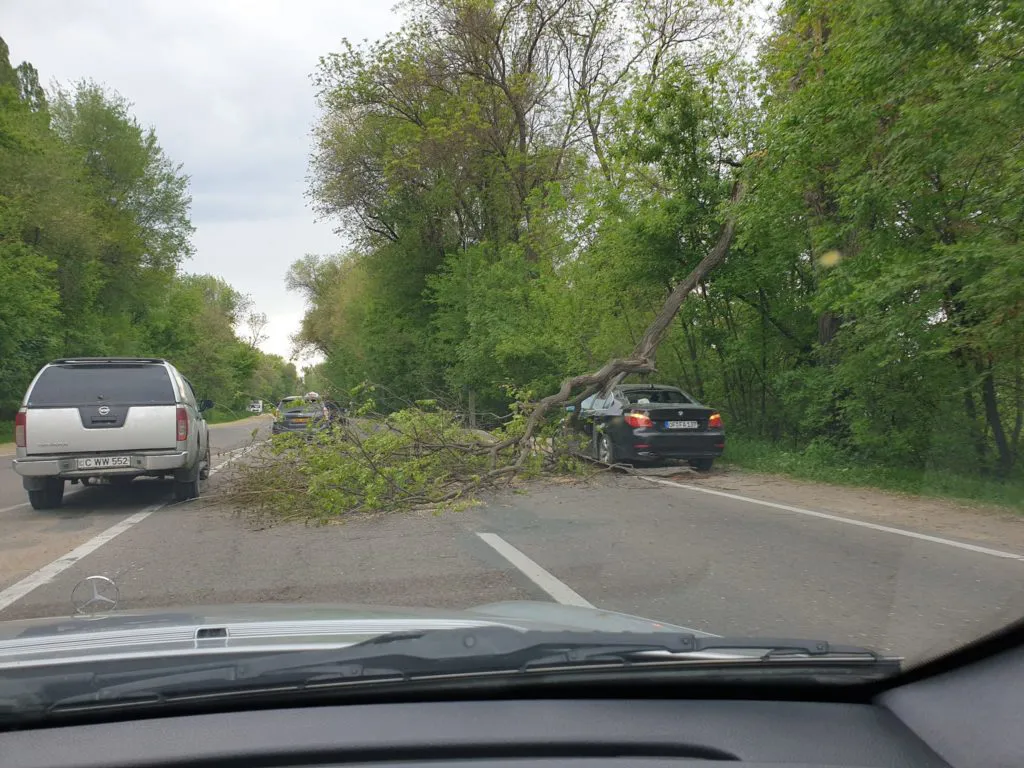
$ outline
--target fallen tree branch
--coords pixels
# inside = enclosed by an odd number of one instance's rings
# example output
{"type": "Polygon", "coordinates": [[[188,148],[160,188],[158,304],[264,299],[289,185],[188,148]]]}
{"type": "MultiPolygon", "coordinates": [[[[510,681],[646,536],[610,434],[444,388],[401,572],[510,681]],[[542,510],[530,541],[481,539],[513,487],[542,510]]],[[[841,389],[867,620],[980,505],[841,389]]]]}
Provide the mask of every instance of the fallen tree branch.
{"type": "Polygon", "coordinates": [[[310,519],[324,521],[348,512],[387,511],[447,505],[472,498],[472,494],[504,479],[510,482],[518,475],[580,466],[578,450],[557,438],[536,437],[552,409],[571,401],[577,408],[591,394],[604,393],[628,374],[656,372],[656,352],[686,297],[726,258],[736,233],[735,205],[743,194],[743,184],[736,180],[731,191],[729,210],[716,242],[700,262],[672,290],[628,357],[612,359],[595,371],[565,378],[557,391],[531,404],[520,404],[509,423],[500,427],[496,435],[465,427],[463,418],[449,410],[425,409],[414,404],[401,411],[341,427],[310,441],[277,441],[269,450],[250,457],[247,467],[236,470],[241,481],[229,495],[237,508],[256,515],[271,513],[278,519],[310,519]]]}
{"type": "MultiPolygon", "coordinates": [[[[521,450],[514,466],[521,467],[529,452],[529,441],[543,418],[552,407],[567,402],[573,390],[582,387],[590,388],[576,400],[576,406],[594,392],[607,390],[615,377],[633,373],[650,373],[656,371],[655,360],[657,349],[687,296],[701,283],[712,270],[725,260],[735,236],[736,215],[734,210],[730,210],[715,245],[690,273],[676,285],[636,345],[630,358],[611,360],[595,372],[564,379],[558,392],[539,401],[531,412],[524,434],[518,440],[521,450]]],[[[734,207],[741,199],[745,188],[738,178],[733,184],[730,196],[730,205],[734,207]]],[[[507,447],[516,441],[507,441],[496,448],[507,447]]]]}

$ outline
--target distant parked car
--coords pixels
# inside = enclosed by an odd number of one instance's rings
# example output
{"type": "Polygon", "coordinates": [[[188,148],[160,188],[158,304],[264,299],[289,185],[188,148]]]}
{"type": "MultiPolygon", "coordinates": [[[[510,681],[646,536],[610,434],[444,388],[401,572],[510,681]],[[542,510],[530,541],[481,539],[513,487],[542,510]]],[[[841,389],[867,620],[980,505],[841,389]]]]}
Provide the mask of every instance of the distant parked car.
{"type": "Polygon", "coordinates": [[[652,384],[624,384],[613,387],[607,396],[594,395],[581,402],[579,422],[589,438],[589,449],[595,458],[610,464],[622,461],[651,461],[667,458],[685,459],[696,470],[708,471],[725,448],[725,435],[721,415],[713,409],[703,405],[677,387],[652,384]]]}
{"type": "Polygon", "coordinates": [[[248,407],[248,411],[255,414],[262,414],[264,407],[262,400],[255,400],[250,403],[248,407]]]}
{"type": "Polygon", "coordinates": [[[210,400],[197,400],[190,382],[167,360],[152,358],[76,358],[56,360],[43,366],[30,385],[15,419],[16,455],[12,466],[21,477],[33,509],[50,509],[61,505],[66,481],[79,482],[101,477],[112,482],[129,482],[136,476],[173,477],[175,497],[181,501],[199,496],[201,480],[210,474],[210,449],[208,427],[202,412],[214,406],[210,400]]]}
{"type": "Polygon", "coordinates": [[[272,425],[272,434],[312,432],[326,428],[329,423],[329,412],[323,403],[309,400],[305,397],[295,396],[282,399],[278,406],[276,418],[272,425]]]}
{"type": "Polygon", "coordinates": [[[272,434],[314,432],[345,423],[347,418],[346,410],[336,402],[322,398],[314,392],[303,396],[294,396],[283,398],[277,407],[277,413],[272,426],[272,434]]]}

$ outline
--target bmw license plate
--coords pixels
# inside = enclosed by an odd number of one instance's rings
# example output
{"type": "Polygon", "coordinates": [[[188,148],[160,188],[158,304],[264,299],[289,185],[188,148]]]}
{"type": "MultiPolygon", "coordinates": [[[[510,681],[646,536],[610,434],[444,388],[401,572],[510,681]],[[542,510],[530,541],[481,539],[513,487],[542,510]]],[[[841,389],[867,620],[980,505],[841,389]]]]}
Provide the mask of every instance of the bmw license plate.
{"type": "Polygon", "coordinates": [[[131,467],[131,456],[115,456],[113,457],[97,457],[81,458],[77,460],[77,469],[100,469],[124,467],[131,467]]]}
{"type": "Polygon", "coordinates": [[[666,421],[664,426],[668,429],[698,429],[698,421],[686,420],[688,421],[666,421]]]}

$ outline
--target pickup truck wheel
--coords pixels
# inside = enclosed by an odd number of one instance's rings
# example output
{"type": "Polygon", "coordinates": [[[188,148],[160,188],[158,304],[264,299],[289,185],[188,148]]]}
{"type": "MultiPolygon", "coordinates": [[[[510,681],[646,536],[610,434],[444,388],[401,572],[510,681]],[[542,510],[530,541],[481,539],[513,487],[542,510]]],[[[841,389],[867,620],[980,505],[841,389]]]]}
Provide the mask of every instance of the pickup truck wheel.
{"type": "Polygon", "coordinates": [[[204,480],[209,479],[211,467],[211,460],[210,449],[208,445],[203,461],[203,465],[200,471],[200,479],[204,480]]]}
{"type": "Polygon", "coordinates": [[[28,493],[30,503],[34,510],[44,510],[57,508],[61,505],[65,487],[64,480],[57,478],[46,478],[43,488],[38,490],[29,490],[28,493]]]}
{"type": "Polygon", "coordinates": [[[174,481],[174,494],[176,501],[185,501],[199,497],[200,491],[199,486],[200,482],[199,478],[198,471],[193,479],[186,481],[174,481]]]}

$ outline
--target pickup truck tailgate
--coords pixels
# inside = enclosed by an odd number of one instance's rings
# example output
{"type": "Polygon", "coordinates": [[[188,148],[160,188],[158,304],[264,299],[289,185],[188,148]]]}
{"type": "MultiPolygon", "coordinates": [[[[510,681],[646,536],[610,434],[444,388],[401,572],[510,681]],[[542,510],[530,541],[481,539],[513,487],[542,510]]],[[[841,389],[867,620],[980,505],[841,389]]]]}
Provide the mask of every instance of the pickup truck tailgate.
{"type": "Polygon", "coordinates": [[[98,406],[85,406],[74,408],[29,408],[26,414],[26,455],[50,455],[66,453],[86,453],[128,450],[174,449],[176,445],[176,406],[122,406],[110,405],[106,415],[98,414],[98,406]]]}
{"type": "Polygon", "coordinates": [[[176,445],[176,396],[168,370],[163,364],[133,363],[103,364],[60,363],[47,366],[33,383],[23,405],[25,422],[25,452],[28,456],[79,453],[98,453],[133,450],[173,449],[176,445]]]}

